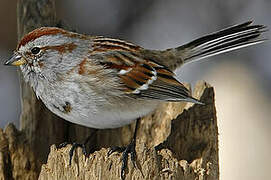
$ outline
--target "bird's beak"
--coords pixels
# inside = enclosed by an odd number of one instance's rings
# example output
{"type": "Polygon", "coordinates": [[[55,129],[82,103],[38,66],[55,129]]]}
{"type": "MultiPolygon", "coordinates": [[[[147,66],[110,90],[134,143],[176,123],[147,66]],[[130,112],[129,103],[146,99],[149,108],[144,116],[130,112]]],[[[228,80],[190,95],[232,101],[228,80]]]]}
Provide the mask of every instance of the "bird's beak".
{"type": "Polygon", "coordinates": [[[12,57],[3,64],[6,65],[19,66],[25,64],[26,62],[25,58],[20,55],[19,55],[15,53],[14,53],[12,57]]]}

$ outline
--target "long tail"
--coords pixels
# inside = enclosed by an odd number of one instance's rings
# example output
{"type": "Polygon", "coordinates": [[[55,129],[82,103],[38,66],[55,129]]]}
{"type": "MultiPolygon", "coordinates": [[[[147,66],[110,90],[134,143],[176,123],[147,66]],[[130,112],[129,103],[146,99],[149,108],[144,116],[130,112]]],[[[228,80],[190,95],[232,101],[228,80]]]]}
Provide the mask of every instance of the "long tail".
{"type": "Polygon", "coordinates": [[[175,63],[170,65],[174,69],[183,64],[193,61],[198,60],[220,54],[226,52],[249,46],[261,43],[267,40],[260,35],[264,32],[268,31],[267,27],[263,25],[252,25],[252,21],[249,21],[242,24],[235,25],[217,32],[212,33],[197,39],[191,42],[181,46],[173,49],[169,49],[163,52],[169,52],[174,53],[174,56],[179,57],[179,61],[175,62],[175,63]]]}

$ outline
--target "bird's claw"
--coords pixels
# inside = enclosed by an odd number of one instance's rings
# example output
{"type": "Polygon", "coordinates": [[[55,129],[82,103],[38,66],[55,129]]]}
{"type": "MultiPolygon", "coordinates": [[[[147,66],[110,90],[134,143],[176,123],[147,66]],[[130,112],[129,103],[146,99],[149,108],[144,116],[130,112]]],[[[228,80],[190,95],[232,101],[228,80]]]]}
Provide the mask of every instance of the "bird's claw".
{"type": "Polygon", "coordinates": [[[135,168],[137,168],[136,163],[136,155],[135,144],[135,140],[132,140],[132,141],[128,146],[124,147],[114,147],[109,150],[107,154],[108,154],[109,157],[112,153],[117,152],[123,153],[122,154],[122,158],[121,175],[121,179],[124,180],[125,178],[125,170],[127,169],[128,157],[130,152],[131,156],[131,160],[135,168]]]}

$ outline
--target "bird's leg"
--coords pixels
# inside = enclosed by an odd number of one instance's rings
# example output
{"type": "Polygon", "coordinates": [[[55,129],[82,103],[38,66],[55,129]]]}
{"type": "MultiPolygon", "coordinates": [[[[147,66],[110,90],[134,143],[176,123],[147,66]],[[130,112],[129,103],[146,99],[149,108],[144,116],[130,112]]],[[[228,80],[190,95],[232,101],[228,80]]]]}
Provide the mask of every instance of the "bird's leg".
{"type": "MultiPolygon", "coordinates": [[[[84,155],[85,155],[86,158],[88,155],[86,148],[86,145],[92,137],[93,133],[87,137],[83,144],[79,143],[76,142],[72,143],[72,146],[69,152],[69,164],[71,167],[71,163],[74,152],[78,147],[81,147],[84,155]]],[[[62,148],[65,147],[69,144],[71,143],[65,142],[60,144],[56,147],[58,148],[62,148]]]]}
{"type": "Polygon", "coordinates": [[[140,118],[139,117],[136,121],[136,124],[133,137],[129,145],[125,147],[114,147],[109,150],[108,155],[108,156],[112,154],[114,152],[122,152],[122,158],[121,175],[121,179],[124,180],[125,178],[125,171],[127,167],[129,152],[131,155],[131,160],[135,168],[136,166],[137,168],[136,163],[136,149],[135,151],[136,144],[136,140],[137,132],[140,120],[140,118]]]}

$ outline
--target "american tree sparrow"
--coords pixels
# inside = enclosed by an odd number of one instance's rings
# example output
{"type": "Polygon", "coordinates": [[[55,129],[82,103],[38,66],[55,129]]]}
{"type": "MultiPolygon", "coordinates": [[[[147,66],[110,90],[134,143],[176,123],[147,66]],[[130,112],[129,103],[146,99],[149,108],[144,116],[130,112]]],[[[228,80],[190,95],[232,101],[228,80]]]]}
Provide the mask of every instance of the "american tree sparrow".
{"type": "MultiPolygon", "coordinates": [[[[183,84],[177,80],[173,71],[177,68],[184,64],[215,55],[240,48],[256,44],[261,43],[265,40],[260,35],[267,30],[265,26],[261,25],[251,25],[252,22],[246,22],[202,37],[179,47],[162,50],[149,50],[128,42],[121,40],[108,38],[100,36],[89,36],[67,31],[56,27],[43,27],[35,30],[25,35],[19,43],[12,57],[4,64],[9,65],[19,66],[26,82],[29,82],[37,96],[45,105],[48,109],[57,115],[68,121],[85,126],[99,129],[120,127],[130,123],[136,119],[145,115],[153,111],[160,102],[165,101],[184,101],[201,104],[203,104],[191,96],[189,91],[185,88],[183,84]]],[[[136,129],[135,134],[131,144],[127,148],[113,149],[111,153],[116,150],[124,151],[123,158],[122,178],[124,178],[124,171],[127,161],[128,153],[132,153],[133,162],[135,158],[135,147],[136,129]]]]}

